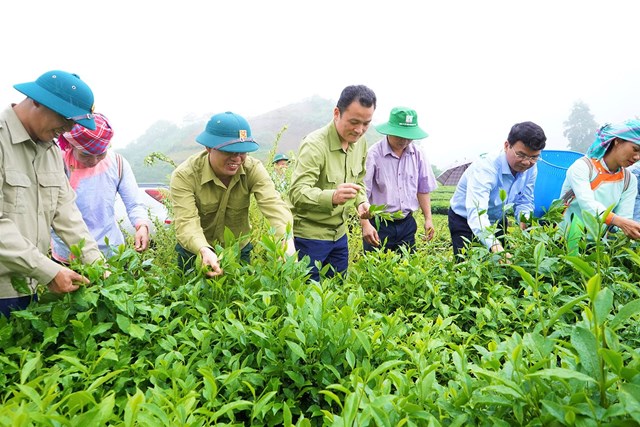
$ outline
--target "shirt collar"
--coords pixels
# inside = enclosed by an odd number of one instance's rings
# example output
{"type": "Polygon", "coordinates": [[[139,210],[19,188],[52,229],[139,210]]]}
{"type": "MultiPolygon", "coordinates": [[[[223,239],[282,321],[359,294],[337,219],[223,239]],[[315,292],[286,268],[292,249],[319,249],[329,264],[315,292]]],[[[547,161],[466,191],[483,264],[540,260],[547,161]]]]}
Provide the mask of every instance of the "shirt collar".
{"type": "MultiPolygon", "coordinates": [[[[6,121],[8,126],[8,130],[11,135],[11,143],[14,144],[25,143],[23,142],[31,141],[35,143],[39,143],[37,141],[33,141],[26,130],[23,124],[20,120],[11,106],[4,110],[2,114],[6,121]]],[[[46,148],[48,148],[54,144],[52,140],[48,142],[40,142],[46,148]]]]}
{"type": "MultiPolygon", "coordinates": [[[[602,157],[598,159],[597,160],[602,167],[603,167],[606,172],[610,173],[614,173],[608,167],[605,161],[604,162],[604,157],[602,157]]],[[[621,168],[617,169],[620,170],[621,168]]],[[[615,172],[617,172],[616,170],[615,172]]]]}
{"type": "Polygon", "coordinates": [[[340,140],[334,120],[329,123],[327,133],[329,141],[330,151],[335,151],[342,150],[342,144],[340,140]]]}
{"type": "MultiPolygon", "coordinates": [[[[203,158],[201,181],[200,184],[204,185],[209,182],[212,181],[221,186],[225,186],[219,178],[214,173],[209,162],[209,156],[207,151],[205,150],[203,158]]],[[[228,187],[232,187],[233,183],[239,180],[241,175],[246,175],[243,163],[239,168],[237,173],[233,176],[228,187]]]]}
{"type": "MultiPolygon", "coordinates": [[[[339,136],[335,125],[335,121],[333,119],[328,126],[327,138],[329,139],[329,145],[330,151],[336,151],[340,150],[344,152],[342,148],[342,143],[339,136]]],[[[353,151],[353,145],[362,142],[360,140],[364,138],[364,134],[354,143],[348,143],[346,152],[353,151]]]]}
{"type": "Polygon", "coordinates": [[[507,160],[506,153],[506,151],[502,150],[499,156],[499,158],[501,173],[504,175],[510,175],[514,177],[518,175],[520,173],[516,173],[516,175],[513,175],[509,164],[507,160]]]}
{"type": "MultiPolygon", "coordinates": [[[[386,137],[381,140],[382,142],[382,152],[383,156],[391,155],[397,158],[399,158],[393,151],[390,146],[388,141],[388,137],[384,136],[386,137]]],[[[403,153],[404,154],[412,155],[415,153],[415,149],[414,144],[412,141],[405,149],[403,153]]]]}

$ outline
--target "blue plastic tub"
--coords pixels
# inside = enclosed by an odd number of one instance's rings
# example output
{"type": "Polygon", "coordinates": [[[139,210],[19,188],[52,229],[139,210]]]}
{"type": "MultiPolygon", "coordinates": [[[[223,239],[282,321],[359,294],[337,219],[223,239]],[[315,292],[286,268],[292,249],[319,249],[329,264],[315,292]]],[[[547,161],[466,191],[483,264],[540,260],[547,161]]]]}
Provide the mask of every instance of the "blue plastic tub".
{"type": "Polygon", "coordinates": [[[542,150],[541,157],[537,164],[538,171],[534,191],[534,216],[541,217],[548,210],[553,200],[560,198],[560,193],[566,174],[567,169],[578,159],[585,155],[579,152],[564,150],[542,150]]]}

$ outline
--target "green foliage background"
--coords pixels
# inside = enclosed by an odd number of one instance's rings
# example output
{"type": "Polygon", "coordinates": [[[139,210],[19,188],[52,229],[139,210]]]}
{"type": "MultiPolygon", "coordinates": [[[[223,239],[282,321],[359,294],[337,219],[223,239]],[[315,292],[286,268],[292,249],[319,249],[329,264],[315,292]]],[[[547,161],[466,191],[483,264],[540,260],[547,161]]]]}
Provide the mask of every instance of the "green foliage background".
{"type": "MultiPolygon", "coordinates": [[[[229,235],[225,247],[217,247],[225,274],[210,280],[198,268],[186,275],[175,268],[175,230],[157,223],[152,248],[140,255],[124,244],[109,262],[110,277],[104,278],[105,266],[73,266],[92,282],[72,294],[52,295],[42,288],[39,302],[0,320],[0,426],[206,426],[353,426],[389,426],[636,425],[640,423],[640,290],[640,248],[620,233],[602,237],[606,227],[596,218],[584,215],[588,238],[579,242],[576,254],[569,255],[561,232],[555,226],[563,207],[553,205],[542,222],[534,218],[527,230],[511,229],[505,245],[512,258],[472,244],[461,263],[453,262],[445,213],[454,187],[441,187],[431,195],[436,235],[430,242],[421,238],[423,219],[418,213],[418,247],[416,253],[362,252],[360,225],[354,214],[349,221],[350,268],[347,276],[308,282],[308,265],[286,256],[254,203],[250,210],[254,248],[251,265],[240,263],[238,243],[229,235]]],[[[265,159],[268,169],[286,129],[282,127],[265,159]]],[[[145,159],[150,163],[164,163],[170,171],[174,166],[158,152],[145,159]]]]}
{"type": "MultiPolygon", "coordinates": [[[[286,257],[255,212],[254,251],[251,266],[239,263],[237,243],[220,249],[225,276],[209,280],[197,271],[185,276],[175,269],[173,229],[161,228],[152,250],[141,254],[124,247],[109,263],[112,274],[104,280],[102,266],[76,266],[93,284],[58,298],[44,292],[41,302],[0,321],[0,425],[103,426],[195,425],[388,426],[635,425],[640,422],[639,281],[640,250],[623,236],[581,242],[579,257],[568,256],[561,236],[553,225],[532,222],[530,230],[510,232],[506,248],[512,253],[511,263],[481,247],[472,246],[464,263],[453,263],[444,215],[435,215],[437,234],[432,242],[421,241],[416,254],[372,253],[365,255],[358,251],[357,227],[349,227],[354,253],[348,276],[307,283],[307,265],[286,257]]],[[[586,222],[590,232],[598,233],[602,226],[595,220],[586,222]]]]}

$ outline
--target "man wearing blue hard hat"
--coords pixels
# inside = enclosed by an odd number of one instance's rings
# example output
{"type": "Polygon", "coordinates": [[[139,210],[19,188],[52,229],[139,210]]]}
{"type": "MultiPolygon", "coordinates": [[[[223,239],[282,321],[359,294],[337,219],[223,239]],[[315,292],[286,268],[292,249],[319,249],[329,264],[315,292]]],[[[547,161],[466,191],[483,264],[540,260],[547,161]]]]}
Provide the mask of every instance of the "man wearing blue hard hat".
{"type": "Polygon", "coordinates": [[[274,156],[272,163],[273,169],[271,177],[275,185],[276,189],[280,194],[285,195],[288,190],[289,184],[289,178],[287,174],[289,159],[284,153],[279,153],[274,156]]]}
{"type": "Polygon", "coordinates": [[[96,243],[89,232],[75,203],[75,195],[64,172],[60,151],[53,140],[70,129],[77,123],[90,129],[95,129],[93,114],[94,97],[90,88],[76,75],[64,71],[56,70],[44,73],[34,82],[17,84],[13,87],[27,97],[19,103],[11,105],[0,112],[0,184],[2,191],[0,202],[0,293],[0,312],[6,316],[13,310],[26,308],[36,297],[37,284],[47,285],[50,291],[60,293],[77,290],[77,282],[89,283],[88,279],[74,271],[51,260],[48,256],[50,244],[50,229],[54,230],[68,246],[77,245],[84,239],[82,261],[88,263],[103,259],[96,243]]]}
{"type": "MultiPolygon", "coordinates": [[[[241,116],[230,111],[212,116],[203,132],[196,137],[196,141],[205,147],[204,151],[194,155],[178,166],[171,176],[170,193],[174,208],[174,222],[177,241],[178,266],[185,271],[191,269],[196,256],[202,256],[202,265],[208,268],[207,275],[211,277],[223,274],[218,255],[214,249],[216,244],[223,245],[225,227],[229,228],[236,237],[246,239],[250,231],[249,214],[250,198],[253,194],[262,213],[279,236],[285,236],[287,227],[292,224],[292,215],[277,191],[266,169],[261,162],[246,154],[258,150],[259,145],[252,137],[249,123],[241,116]]],[[[248,263],[252,245],[247,239],[241,242],[241,259],[248,263]]],[[[288,256],[295,252],[292,238],[287,237],[284,242],[288,256]]]]}

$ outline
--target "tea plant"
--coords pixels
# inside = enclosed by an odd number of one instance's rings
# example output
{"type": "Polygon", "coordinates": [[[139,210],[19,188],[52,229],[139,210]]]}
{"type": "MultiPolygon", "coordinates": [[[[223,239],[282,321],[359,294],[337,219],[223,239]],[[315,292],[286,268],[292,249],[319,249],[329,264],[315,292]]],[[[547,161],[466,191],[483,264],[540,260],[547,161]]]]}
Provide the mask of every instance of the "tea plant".
{"type": "Polygon", "coordinates": [[[250,237],[255,246],[251,264],[239,262],[239,242],[229,236],[224,248],[218,247],[225,275],[208,279],[198,267],[186,275],[176,269],[172,237],[159,239],[155,251],[141,254],[123,246],[107,265],[75,266],[92,281],[75,293],[55,297],[42,290],[40,302],[0,320],[0,425],[22,426],[149,425],[263,425],[277,426],[362,425],[379,426],[634,425],[640,423],[638,296],[640,249],[618,233],[580,243],[580,257],[569,255],[562,233],[555,225],[532,219],[528,230],[510,229],[505,243],[512,255],[508,264],[482,246],[471,246],[463,264],[453,261],[444,217],[435,218],[437,235],[433,242],[419,241],[416,253],[359,252],[346,277],[309,282],[309,266],[285,255],[279,241],[268,228],[250,237]]]}

